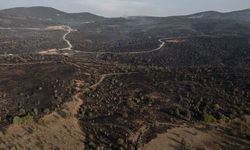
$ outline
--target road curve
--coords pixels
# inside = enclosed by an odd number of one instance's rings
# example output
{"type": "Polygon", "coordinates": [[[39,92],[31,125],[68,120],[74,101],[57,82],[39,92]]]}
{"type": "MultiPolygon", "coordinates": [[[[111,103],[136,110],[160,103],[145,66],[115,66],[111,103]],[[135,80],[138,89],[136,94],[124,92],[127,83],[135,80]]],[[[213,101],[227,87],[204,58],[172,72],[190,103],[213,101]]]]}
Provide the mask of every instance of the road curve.
{"type": "Polygon", "coordinates": [[[157,40],[161,43],[158,48],[157,48],[150,50],[141,51],[129,52],[87,52],[81,51],[78,53],[89,54],[100,54],[98,55],[106,54],[110,54],[123,55],[127,55],[140,54],[151,53],[156,52],[160,50],[165,46],[166,42],[163,40],[171,39],[173,38],[164,38],[162,39],[157,40]]]}
{"type": "Polygon", "coordinates": [[[67,32],[63,35],[62,39],[67,43],[68,47],[61,49],[62,50],[72,50],[72,46],[73,47],[69,40],[66,39],[68,38],[66,38],[68,34],[69,34],[73,31],[74,31],[71,27],[67,26],[64,26],[64,30],[67,32]]]}
{"type": "Polygon", "coordinates": [[[175,43],[179,42],[175,40],[178,39],[180,39],[180,37],[170,37],[166,38],[162,38],[158,40],[160,43],[159,47],[155,48],[156,49],[142,51],[126,52],[87,52],[76,50],[80,53],[87,54],[96,54],[100,55],[104,54],[108,54],[123,55],[127,55],[142,54],[157,52],[161,50],[166,44],[167,43],[175,43]]]}
{"type": "MultiPolygon", "coordinates": [[[[70,41],[68,40],[67,39],[67,35],[76,30],[73,29],[69,26],[63,25],[59,25],[61,26],[49,26],[45,28],[22,28],[18,27],[14,28],[8,28],[0,27],[0,30],[25,30],[40,31],[51,31],[62,30],[67,32],[63,35],[62,39],[66,42],[68,46],[64,48],[60,49],[63,50],[72,50],[72,46],[73,47],[70,41]]],[[[45,52],[45,54],[48,50],[44,51],[41,52],[45,52]]]]}
{"type": "MultiPolygon", "coordinates": [[[[67,37],[71,32],[76,31],[69,26],[63,25],[59,25],[61,26],[52,26],[45,28],[6,28],[0,27],[0,30],[34,30],[42,31],[59,30],[63,30],[67,32],[63,35],[62,39],[66,42],[68,46],[64,48],[60,49],[60,50],[64,51],[62,50],[70,51],[74,51],[78,53],[87,54],[99,54],[97,55],[108,54],[125,55],[143,54],[147,53],[151,53],[156,52],[160,50],[165,46],[166,42],[165,40],[170,40],[175,38],[171,37],[173,38],[163,38],[158,40],[160,43],[159,47],[155,48],[156,49],[142,51],[126,52],[86,52],[78,50],[71,49],[73,48],[73,46],[69,40],[68,41],[67,37]]],[[[44,52],[46,52],[45,50],[44,52]]]]}
{"type": "Polygon", "coordinates": [[[89,87],[90,89],[94,90],[108,77],[122,75],[127,75],[136,73],[138,72],[128,72],[126,73],[113,73],[105,74],[101,75],[99,81],[89,87]]]}

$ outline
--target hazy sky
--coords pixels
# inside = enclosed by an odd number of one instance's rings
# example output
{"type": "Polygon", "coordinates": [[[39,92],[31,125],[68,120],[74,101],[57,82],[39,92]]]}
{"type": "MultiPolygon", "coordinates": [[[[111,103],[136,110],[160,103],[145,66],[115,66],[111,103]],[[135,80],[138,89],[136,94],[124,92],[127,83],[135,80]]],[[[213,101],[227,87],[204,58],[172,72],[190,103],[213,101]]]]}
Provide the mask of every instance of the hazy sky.
{"type": "Polygon", "coordinates": [[[187,14],[203,11],[209,10],[226,11],[238,10],[243,9],[250,8],[250,0],[0,0],[0,9],[15,7],[26,6],[47,6],[52,7],[68,12],[89,12],[104,16],[112,17],[115,16],[125,16],[140,15],[161,16],[165,16],[187,14]]]}

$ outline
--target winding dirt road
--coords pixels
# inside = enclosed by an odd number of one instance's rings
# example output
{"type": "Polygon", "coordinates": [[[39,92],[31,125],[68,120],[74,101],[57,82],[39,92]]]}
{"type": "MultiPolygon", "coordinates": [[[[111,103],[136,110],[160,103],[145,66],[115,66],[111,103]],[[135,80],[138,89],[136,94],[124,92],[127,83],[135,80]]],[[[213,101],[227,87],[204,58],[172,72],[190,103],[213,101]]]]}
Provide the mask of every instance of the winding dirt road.
{"type": "MultiPolygon", "coordinates": [[[[0,30],[27,30],[42,31],[46,31],[61,30],[66,31],[62,38],[67,44],[68,46],[64,48],[59,49],[59,50],[64,51],[70,51],[85,54],[95,54],[100,55],[107,54],[126,55],[133,55],[140,54],[151,53],[156,52],[162,49],[168,41],[170,42],[174,42],[175,40],[176,39],[172,37],[170,38],[163,38],[158,40],[160,43],[159,47],[155,48],[156,49],[142,51],[124,52],[113,52],[109,51],[103,52],[86,52],[72,49],[73,47],[73,46],[69,40],[67,38],[68,35],[74,31],[76,31],[69,26],[63,25],[59,25],[61,26],[51,26],[44,28],[6,28],[0,27],[0,30]]],[[[49,49],[51,50],[47,50],[39,52],[41,54],[61,54],[58,50],[54,49],[49,49]]]]}
{"type": "Polygon", "coordinates": [[[94,84],[88,88],[90,88],[90,89],[94,90],[108,77],[122,75],[127,75],[136,73],[138,72],[129,72],[127,73],[113,73],[105,74],[101,75],[99,81],[94,84]]]}
{"type": "MultiPolygon", "coordinates": [[[[84,88],[85,82],[80,80],[74,80],[75,84],[76,94],[72,97],[73,100],[64,104],[61,111],[62,111],[69,115],[67,117],[63,117],[56,111],[49,114],[40,119],[43,123],[33,123],[25,125],[15,125],[13,124],[8,127],[7,132],[9,134],[2,134],[0,131],[0,137],[1,141],[0,148],[9,149],[10,144],[16,149],[30,149],[28,148],[37,149],[54,149],[55,147],[62,150],[73,149],[84,149],[84,142],[83,142],[85,138],[77,117],[76,116],[83,102],[81,95],[89,88],[84,88]],[[28,132],[32,129],[32,133],[28,132]]],[[[94,84],[89,87],[95,88],[99,85],[108,77],[118,75],[123,75],[135,73],[136,72],[130,72],[126,73],[113,73],[105,74],[101,75],[99,80],[94,84]]]]}
{"type": "Polygon", "coordinates": [[[181,38],[177,37],[179,38],[175,37],[171,37],[167,38],[163,38],[158,40],[160,43],[159,47],[155,48],[156,49],[142,51],[126,52],[106,52],[108,51],[104,52],[87,52],[76,50],[80,52],[78,53],[89,54],[96,54],[100,55],[107,54],[124,55],[132,55],[141,54],[152,53],[160,51],[166,44],[167,43],[176,43],[183,42],[183,40],[178,40],[181,38]]]}
{"type": "MultiPolygon", "coordinates": [[[[59,25],[61,26],[50,26],[43,28],[8,28],[0,27],[0,30],[24,30],[41,31],[56,31],[60,30],[65,31],[67,32],[63,35],[62,39],[66,42],[68,46],[64,48],[62,48],[59,50],[66,51],[71,51],[73,46],[72,46],[71,42],[67,39],[67,36],[72,32],[77,30],[72,29],[70,26],[63,25],[59,25]]],[[[51,49],[47,50],[39,52],[39,54],[60,54],[57,49],[51,49]]]]}
{"type": "Polygon", "coordinates": [[[165,38],[157,40],[161,43],[158,48],[157,48],[150,50],[141,51],[127,52],[87,52],[81,51],[78,53],[89,54],[99,54],[97,55],[109,54],[124,55],[131,55],[140,54],[151,53],[156,52],[160,50],[165,46],[166,42],[163,40],[171,39],[173,38],[165,38]]]}
{"type": "Polygon", "coordinates": [[[67,26],[64,26],[65,29],[63,30],[68,31],[63,35],[62,39],[67,43],[68,47],[61,49],[64,50],[72,50],[72,46],[73,47],[69,40],[66,39],[68,38],[66,38],[68,34],[69,34],[73,31],[74,31],[71,27],[67,26]]]}

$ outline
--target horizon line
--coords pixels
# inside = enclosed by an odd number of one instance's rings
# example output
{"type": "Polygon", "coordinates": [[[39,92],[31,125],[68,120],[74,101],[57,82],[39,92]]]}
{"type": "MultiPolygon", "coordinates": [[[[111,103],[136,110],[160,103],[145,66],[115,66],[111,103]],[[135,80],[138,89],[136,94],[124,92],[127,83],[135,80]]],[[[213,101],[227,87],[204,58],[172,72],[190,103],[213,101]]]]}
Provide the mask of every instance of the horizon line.
{"type": "Polygon", "coordinates": [[[113,17],[102,15],[101,15],[94,13],[86,11],[71,12],[63,10],[53,7],[47,6],[46,6],[37,5],[33,6],[22,6],[12,7],[1,9],[0,10],[1,11],[10,9],[23,8],[34,8],[38,7],[51,8],[56,10],[59,11],[70,14],[84,13],[88,13],[94,15],[106,18],[118,18],[135,17],[157,17],[161,18],[168,17],[183,16],[187,16],[201,13],[208,12],[226,13],[238,12],[241,11],[250,10],[250,8],[246,8],[234,10],[228,11],[209,10],[199,11],[191,13],[183,14],[179,14],[166,16],[162,16],[158,15],[160,16],[155,15],[157,16],[151,15],[137,15],[121,16],[113,17]]]}

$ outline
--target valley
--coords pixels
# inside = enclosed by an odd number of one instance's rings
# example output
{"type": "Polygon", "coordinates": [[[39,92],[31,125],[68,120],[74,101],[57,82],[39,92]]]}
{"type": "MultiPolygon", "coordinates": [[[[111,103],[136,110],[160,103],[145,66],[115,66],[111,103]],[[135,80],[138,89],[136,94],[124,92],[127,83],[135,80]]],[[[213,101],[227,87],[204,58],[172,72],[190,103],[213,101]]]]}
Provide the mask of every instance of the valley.
{"type": "Polygon", "coordinates": [[[12,21],[0,21],[0,149],[63,149],[96,149],[100,150],[119,149],[146,149],[174,149],[186,150],[201,149],[249,149],[250,145],[250,45],[250,33],[249,10],[226,13],[218,13],[204,12],[203,16],[211,14],[204,18],[199,14],[185,16],[161,17],[147,17],[107,18],[87,13],[65,13],[52,8],[40,7],[30,8],[15,8],[0,11],[0,19],[12,21]],[[232,13],[239,17],[230,17],[232,13]],[[20,21],[23,26],[17,26],[20,21]]]}

